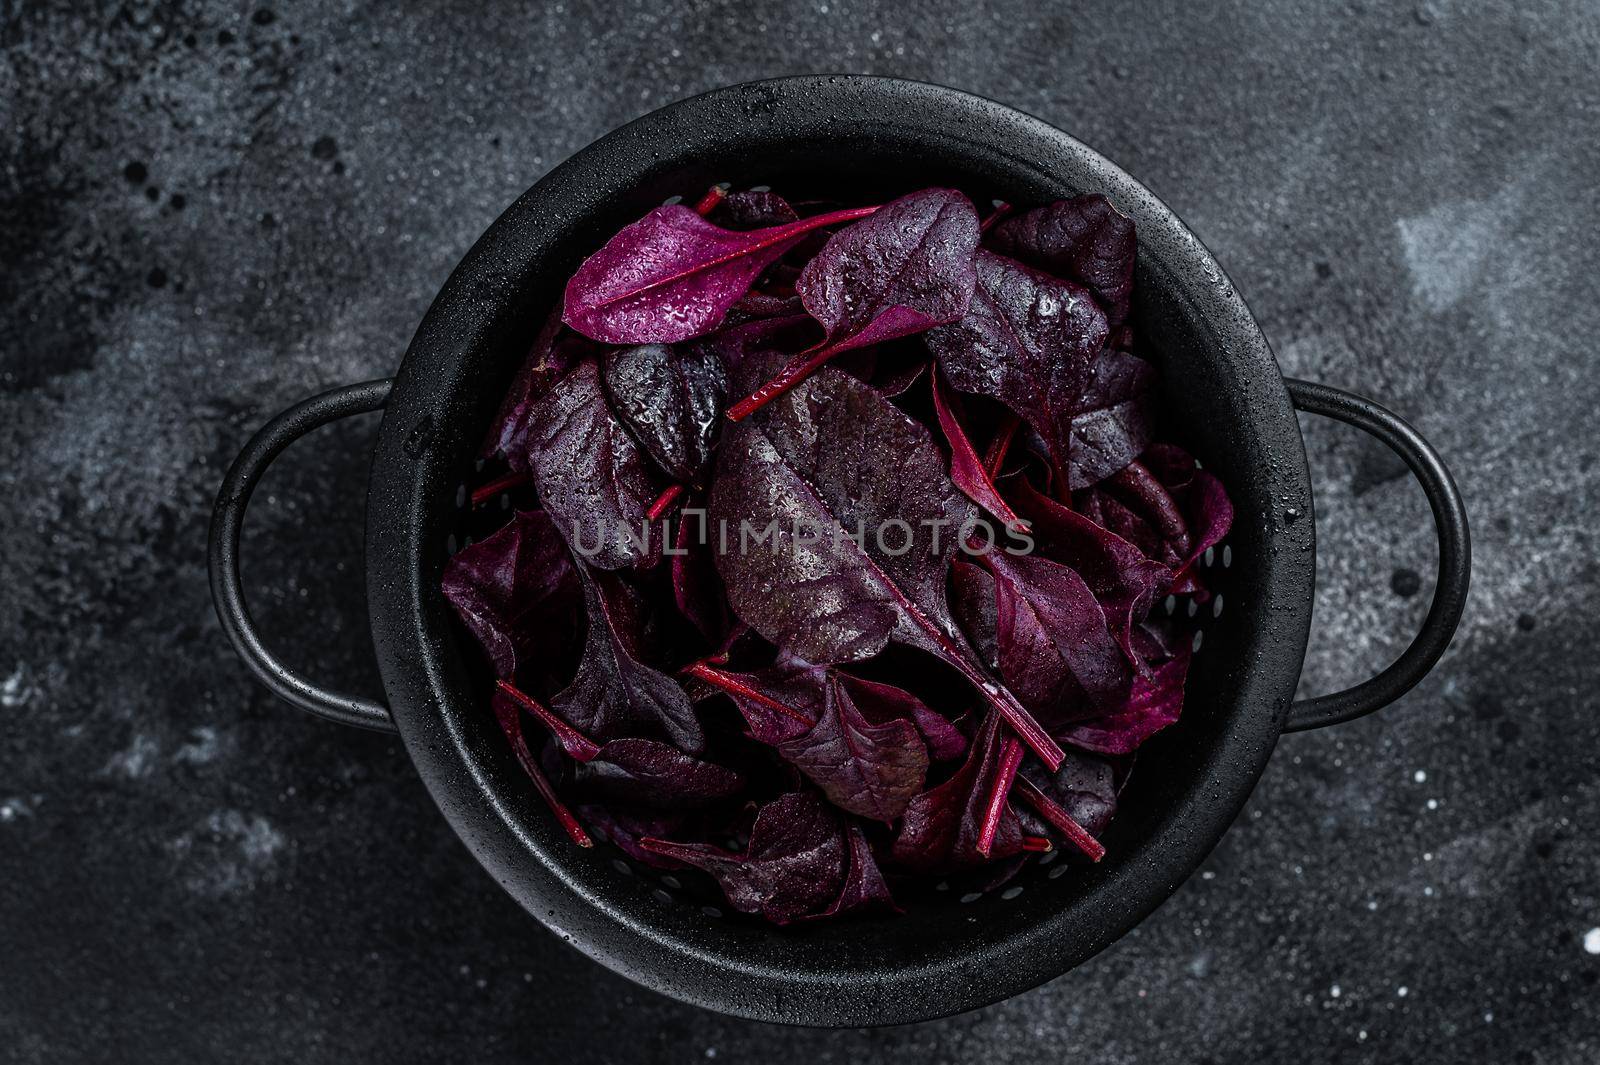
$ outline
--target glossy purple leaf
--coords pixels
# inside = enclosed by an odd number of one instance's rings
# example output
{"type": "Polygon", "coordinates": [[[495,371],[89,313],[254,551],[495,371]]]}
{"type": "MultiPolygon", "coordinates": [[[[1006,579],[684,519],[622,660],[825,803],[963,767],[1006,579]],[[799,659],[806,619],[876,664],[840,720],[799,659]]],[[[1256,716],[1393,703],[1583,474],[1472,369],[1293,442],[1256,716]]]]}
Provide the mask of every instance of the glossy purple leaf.
{"type": "Polygon", "coordinates": [[[644,632],[644,605],[639,594],[615,575],[579,567],[589,621],[584,652],[575,681],[551,700],[551,709],[576,728],[601,743],[646,731],[657,731],[688,753],[699,753],[704,747],[704,734],[688,695],[674,679],[642,662],[641,640],[644,632]]]}
{"type": "Polygon", "coordinates": [[[1180,555],[1173,589],[1181,594],[1190,594],[1202,590],[1194,573],[1194,566],[1207,550],[1220,543],[1231,529],[1234,509],[1220,479],[1200,467],[1191,455],[1174,446],[1158,444],[1150,447],[1143,456],[1143,464],[1176,502],[1181,512],[1188,543],[1187,550],[1180,555]]]}
{"type": "Polygon", "coordinates": [[[1232,526],[1233,508],[1221,481],[1199,467],[1187,453],[1169,445],[1154,445],[1144,456],[1089,492],[1079,493],[1074,501],[1087,515],[1116,532],[1149,556],[1171,567],[1175,572],[1172,591],[1181,594],[1205,594],[1193,568],[1205,551],[1221,542],[1232,526]]]}
{"type": "Polygon", "coordinates": [[[1090,194],[1059,201],[1012,216],[999,223],[986,238],[995,248],[1048,273],[1087,286],[1114,325],[1128,318],[1137,247],[1134,223],[1100,194],[1090,194]]]}
{"type": "Polygon", "coordinates": [[[975,281],[972,262],[978,239],[978,217],[969,199],[958,191],[929,188],[894,200],[874,215],[837,232],[803,270],[796,287],[808,311],[824,326],[827,346],[836,353],[916,333],[961,318],[966,312],[975,281]]]}
{"type": "Polygon", "coordinates": [[[947,761],[961,756],[967,748],[967,739],[957,726],[910,692],[890,684],[865,679],[845,674],[842,682],[867,721],[879,724],[901,718],[912,721],[926,744],[930,760],[947,761]]]}
{"type": "Polygon", "coordinates": [[[703,538],[700,520],[687,514],[691,510],[703,515],[703,502],[693,499],[677,523],[674,534],[674,545],[670,555],[670,574],[674,602],[679,612],[709,641],[716,645],[727,635],[729,623],[721,581],[716,571],[710,545],[703,538]]]}
{"type": "Polygon", "coordinates": [[[1068,566],[1084,580],[1102,606],[1113,633],[1129,660],[1137,666],[1143,661],[1134,653],[1133,634],[1157,598],[1169,593],[1175,574],[1166,565],[1148,558],[1138,547],[1083,516],[1039,493],[1024,481],[1019,483],[1013,495],[1017,510],[1029,520],[1038,551],[1045,557],[1068,566]]]}
{"type": "Polygon", "coordinates": [[[686,864],[645,849],[640,844],[641,839],[685,836],[699,830],[699,824],[692,819],[694,815],[679,811],[642,810],[601,803],[575,805],[575,811],[583,824],[606,841],[616,846],[632,859],[654,868],[677,870],[693,868],[686,864]]]}
{"type": "Polygon", "coordinates": [[[1178,638],[1170,648],[1146,630],[1141,630],[1136,639],[1136,649],[1153,661],[1147,674],[1136,677],[1126,702],[1114,711],[1070,724],[1058,732],[1062,741],[1072,746],[1107,755],[1122,755],[1131,753],[1152,735],[1178,720],[1183,706],[1184,687],[1191,655],[1190,643],[1178,638]]]}
{"type": "Polygon", "coordinates": [[[843,886],[838,898],[817,917],[833,917],[863,910],[880,910],[898,913],[903,912],[894,899],[864,833],[856,823],[847,825],[846,873],[843,886]]]}
{"type": "Polygon", "coordinates": [[[733,530],[727,543],[719,542],[717,560],[734,612],[764,637],[809,662],[828,664],[858,661],[880,652],[891,639],[936,655],[960,671],[1051,766],[1059,762],[1059,750],[1009,693],[984,672],[950,618],[945,586],[952,543],[973,510],[947,477],[927,430],[870,388],[840,372],[827,369],[781,399],[761,418],[733,426],[725,435],[709,506],[713,527],[733,530]],[[772,535],[760,543],[747,542],[744,529],[772,535]]]}
{"type": "Polygon", "coordinates": [[[1128,353],[1107,350],[1091,364],[1089,379],[1075,400],[1064,409],[1066,470],[1069,488],[1075,490],[1089,486],[1123,469],[1149,445],[1153,431],[1153,390],[1157,376],[1151,365],[1128,353]]]}
{"type": "Polygon", "coordinates": [[[999,716],[990,712],[985,719],[962,766],[944,782],[911,800],[891,852],[896,864],[910,871],[928,873],[954,872],[1018,853],[1023,845],[1020,822],[1009,807],[1004,808],[993,844],[987,857],[978,851],[978,839],[984,814],[999,777],[1001,740],[999,716]]]}
{"type": "MultiPolygon", "coordinates": [[[[1120,362],[1102,370],[1107,327],[1104,315],[1084,288],[1039,272],[1003,256],[981,249],[976,256],[976,285],[968,312],[960,321],[930,331],[926,341],[950,383],[958,390],[997,399],[1025,419],[1046,443],[1051,458],[1070,480],[1093,483],[1108,460],[1100,452],[1115,450],[1118,425],[1132,418],[1130,387],[1148,383],[1130,377],[1131,364],[1120,362]]],[[[1134,425],[1124,435],[1138,431],[1134,425]]]]}
{"type": "Polygon", "coordinates": [[[508,679],[523,676],[541,689],[567,672],[576,649],[580,627],[574,623],[583,602],[577,576],[561,538],[549,516],[543,511],[515,512],[509,522],[492,535],[461,550],[446,563],[440,584],[444,595],[485,650],[497,676],[508,679]]]}
{"type": "Polygon", "coordinates": [[[731,420],[743,420],[806,378],[827,361],[847,351],[922,332],[934,326],[958,320],[966,313],[974,285],[973,259],[978,239],[978,218],[970,201],[958,191],[930,188],[895,200],[868,218],[837,232],[802,271],[796,286],[807,310],[824,328],[825,338],[815,350],[800,352],[775,376],[728,409],[731,420]]]}
{"type": "Polygon", "coordinates": [[[576,764],[573,777],[575,792],[589,798],[630,804],[661,810],[693,809],[738,795],[746,784],[736,771],[689,755],[669,744],[643,738],[622,738],[604,744],[592,760],[576,764]]]}
{"type": "Polygon", "coordinates": [[[729,324],[723,328],[732,328],[736,325],[774,318],[786,318],[799,315],[815,326],[815,321],[806,314],[802,303],[797,295],[780,295],[752,291],[740,299],[729,316],[729,324]]]}
{"type": "Polygon", "coordinates": [[[740,854],[707,844],[648,839],[640,842],[644,849],[702,869],[718,880],[731,906],[740,912],[758,914],[779,925],[820,912],[840,897],[845,881],[849,846],[843,824],[815,794],[797,792],[784,795],[761,808],[752,827],[749,846],[740,854]]]}
{"type": "Polygon", "coordinates": [[[623,229],[580,266],[566,287],[563,320],[582,334],[607,344],[675,343],[713,331],[763,270],[815,229],[867,216],[873,207],[834,212],[778,226],[742,232],[721,228],[681,204],[659,207],[623,229]]]}
{"type": "Polygon", "coordinates": [[[985,666],[992,670],[998,670],[997,628],[998,624],[994,577],[980,565],[959,556],[952,561],[950,601],[954,618],[985,666]]]}
{"type": "Polygon", "coordinates": [[[699,668],[695,674],[728,694],[743,716],[752,737],[771,746],[816,784],[837,807],[862,817],[887,822],[898,816],[924,783],[930,754],[917,720],[921,708],[925,726],[934,729],[944,750],[950,746],[948,721],[945,732],[926,718],[938,718],[910,694],[892,687],[847,676],[832,669],[787,658],[770,668],[745,675],[699,668]]]}
{"type": "Polygon", "coordinates": [[[1133,681],[1133,668],[1112,634],[1106,614],[1081,576],[1069,568],[1036,555],[1013,555],[996,551],[987,557],[995,582],[997,610],[997,646],[1001,674],[1018,698],[1055,733],[1059,724],[1123,706],[1133,681]]]}
{"type": "Polygon", "coordinates": [[[646,523],[646,511],[661,489],[650,472],[646,456],[608,404],[596,364],[584,361],[563,378],[537,406],[530,441],[531,470],[541,499],[562,535],[580,558],[600,568],[613,569],[653,562],[660,554],[659,538],[646,523]]]}
{"type": "Polygon", "coordinates": [[[764,368],[774,360],[773,352],[793,350],[809,346],[819,335],[816,323],[809,315],[801,313],[759,318],[731,325],[695,342],[697,346],[716,355],[726,368],[730,380],[738,388],[756,374],[745,366],[753,360],[764,368]]]}
{"type": "Polygon", "coordinates": [[[538,403],[564,373],[583,358],[597,353],[592,341],[562,327],[559,311],[553,311],[547,319],[501,403],[481,449],[482,457],[501,455],[512,469],[524,473],[528,471],[528,438],[534,424],[533,413],[538,403]]]}
{"type": "Polygon", "coordinates": [[[727,191],[718,201],[706,217],[711,221],[730,230],[745,231],[783,225],[797,221],[799,217],[793,208],[784,198],[769,190],[759,191],[727,191]]]}
{"type": "Polygon", "coordinates": [[[900,815],[911,798],[922,789],[929,762],[928,751],[912,719],[895,718],[879,723],[870,722],[856,705],[849,688],[836,674],[827,680],[821,714],[811,729],[779,745],[780,753],[810,778],[838,808],[862,817],[887,823],[900,815]]]}
{"type": "Polygon", "coordinates": [[[717,355],[698,345],[647,344],[611,350],[604,359],[604,381],[607,397],[613,410],[662,471],[675,481],[686,482],[696,479],[707,466],[722,417],[726,387],[725,369],[717,355]]]}

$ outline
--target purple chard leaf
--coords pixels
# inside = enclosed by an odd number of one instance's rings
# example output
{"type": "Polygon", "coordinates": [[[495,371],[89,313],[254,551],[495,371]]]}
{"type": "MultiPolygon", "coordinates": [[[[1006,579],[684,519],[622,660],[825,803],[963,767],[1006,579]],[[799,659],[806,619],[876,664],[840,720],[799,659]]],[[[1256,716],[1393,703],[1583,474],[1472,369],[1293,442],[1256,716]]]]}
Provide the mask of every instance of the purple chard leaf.
{"type": "Polygon", "coordinates": [[[837,232],[803,270],[796,286],[807,310],[825,329],[825,338],[815,349],[799,353],[772,379],[728,410],[730,419],[742,420],[806,378],[827,361],[843,352],[918,333],[962,318],[974,291],[973,257],[978,241],[978,217],[969,199],[953,189],[927,189],[890,202],[871,217],[837,232]]]}
{"type": "Polygon", "coordinates": [[[979,847],[980,834],[1003,771],[1002,756],[1008,738],[1002,737],[997,714],[987,714],[963,765],[944,782],[912,799],[892,848],[893,861],[910,871],[932,873],[954,872],[1018,853],[1023,848],[1021,824],[1008,805],[1002,805],[987,855],[979,847]]]}
{"type": "Polygon", "coordinates": [[[604,383],[611,407],[654,461],[673,481],[684,482],[696,479],[708,463],[721,418],[726,388],[725,370],[716,355],[696,345],[649,344],[611,350],[604,359],[604,383]]]}
{"type": "Polygon", "coordinates": [[[1089,485],[1127,464],[1149,441],[1146,397],[1154,374],[1144,362],[1121,352],[1102,352],[1107,334],[1106,318],[1083,287],[1045,275],[1003,256],[980,250],[976,258],[977,282],[968,312],[960,321],[931,330],[926,340],[949,382],[958,390],[995,398],[1023,417],[1045,442],[1052,462],[1072,486],[1089,485]]]}
{"type": "Polygon", "coordinates": [[[740,912],[758,914],[778,924],[817,914],[840,898],[845,883],[848,846],[846,832],[838,817],[813,793],[787,793],[761,808],[752,827],[749,845],[743,853],[734,853],[709,844],[676,842],[649,838],[639,841],[643,849],[698,868],[717,878],[731,906],[740,912]]]}
{"type": "Polygon", "coordinates": [[[584,653],[574,682],[551,700],[551,710],[578,729],[601,743],[626,736],[642,727],[662,733],[685,752],[697,753],[704,749],[704,734],[688,695],[674,679],[642,662],[643,605],[639,594],[615,575],[578,567],[588,613],[588,627],[584,653]]]}
{"type": "Polygon", "coordinates": [[[1097,838],[1110,825],[1117,806],[1121,784],[1125,780],[1130,759],[1113,760],[1092,753],[1070,750],[1060,769],[1053,774],[1033,762],[1023,767],[1022,776],[1056,804],[1075,822],[1097,838]]]}
{"type": "Polygon", "coordinates": [[[587,360],[558,382],[536,408],[530,443],[531,470],[542,502],[576,554],[591,564],[609,570],[649,563],[659,557],[661,545],[645,517],[658,492],[645,454],[611,409],[602,388],[599,368],[587,360]]]}
{"type": "Polygon", "coordinates": [[[719,544],[717,561],[734,612],[765,638],[808,662],[831,664],[858,661],[876,654],[892,639],[935,655],[958,669],[1048,764],[1057,765],[1062,752],[1014,698],[985,672],[951,620],[945,588],[951,550],[973,510],[949,480],[927,430],[866,385],[842,373],[828,369],[781,398],[763,418],[740,424],[726,433],[708,509],[715,527],[731,531],[719,544]]]}
{"type": "Polygon", "coordinates": [[[895,902],[866,837],[859,825],[852,823],[847,827],[847,864],[844,885],[838,897],[819,917],[832,917],[861,910],[884,910],[896,913],[903,912],[895,902]]]}
{"type": "Polygon", "coordinates": [[[829,213],[781,225],[742,232],[722,228],[680,204],[658,207],[622,230],[580,266],[565,289],[563,321],[582,334],[607,344],[674,343],[707,333],[718,327],[729,310],[748,290],[759,274],[815,229],[868,216],[877,208],[860,208],[829,213]]]}
{"type": "Polygon", "coordinates": [[[711,221],[730,230],[746,231],[784,225],[798,221],[799,217],[791,205],[782,197],[772,191],[729,191],[722,194],[706,216],[711,221]]]}
{"type": "Polygon", "coordinates": [[[1151,660],[1151,668],[1136,678],[1124,703],[1106,713],[1067,725],[1059,732],[1062,741],[1072,746],[1106,755],[1130,754],[1155,733],[1177,721],[1182,710],[1185,681],[1191,656],[1191,646],[1188,639],[1169,640],[1149,628],[1141,628],[1135,637],[1136,651],[1151,660]]]}
{"type": "Polygon", "coordinates": [[[1134,652],[1133,637],[1137,626],[1148,614],[1153,602],[1171,588],[1175,574],[1165,565],[1149,558],[1137,547],[1082,515],[1053,501],[1023,481],[1014,493],[1017,509],[1030,520],[1034,538],[1043,556],[1067,566],[1082,577],[1102,606],[1111,630],[1130,661],[1138,668],[1143,660],[1134,652]]]}
{"type": "Polygon", "coordinates": [[[441,582],[443,593],[487,653],[498,677],[513,678],[522,675],[542,688],[564,672],[575,649],[578,629],[572,622],[581,605],[581,590],[564,544],[548,514],[542,511],[516,512],[510,522],[490,536],[461,550],[446,563],[441,582]]]}
{"type": "Polygon", "coordinates": [[[642,738],[622,738],[605,743],[590,760],[576,764],[573,786],[583,797],[665,810],[691,809],[732,797],[744,790],[745,782],[738,772],[684,753],[670,744],[642,738]]]}
{"type": "Polygon", "coordinates": [[[1000,251],[1054,275],[1087,286],[1114,326],[1128,318],[1136,253],[1135,225],[1103,196],[1091,194],[1060,201],[1007,218],[995,227],[987,239],[1000,251]]]}
{"type": "Polygon", "coordinates": [[[690,674],[728,694],[744,718],[751,737],[772,747],[816,784],[837,807],[862,817],[887,822],[899,816],[912,796],[922,789],[930,756],[921,728],[929,728],[947,752],[961,734],[913,696],[894,687],[851,677],[826,666],[814,666],[789,657],[769,668],[744,675],[720,670],[703,663],[690,668],[690,674]]]}
{"type": "Polygon", "coordinates": [[[1065,470],[1068,488],[1075,490],[1089,486],[1125,468],[1151,442],[1153,431],[1153,388],[1157,377],[1153,368],[1143,360],[1126,352],[1107,350],[1091,365],[1090,377],[1076,399],[1065,410],[1065,470]]]}
{"type": "Polygon", "coordinates": [[[558,311],[553,311],[547,319],[506,394],[492,422],[481,451],[483,457],[502,455],[513,470],[525,474],[528,469],[528,439],[533,426],[533,413],[538,403],[565,372],[584,357],[595,353],[595,345],[587,338],[563,329],[558,311]]]}
{"type": "Polygon", "coordinates": [[[1054,732],[1056,723],[1070,721],[1124,705],[1133,681],[1133,669],[1112,633],[1105,612],[1084,580],[1074,570],[1036,555],[1012,555],[997,551],[987,556],[995,582],[997,609],[997,643],[1001,674],[1021,701],[1054,732]]]}

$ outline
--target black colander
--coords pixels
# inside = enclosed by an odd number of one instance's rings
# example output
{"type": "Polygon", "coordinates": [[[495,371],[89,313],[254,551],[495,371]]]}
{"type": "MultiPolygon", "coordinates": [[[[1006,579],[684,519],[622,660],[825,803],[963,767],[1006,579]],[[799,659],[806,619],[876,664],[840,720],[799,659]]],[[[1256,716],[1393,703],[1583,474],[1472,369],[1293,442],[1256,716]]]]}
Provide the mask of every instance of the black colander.
{"type": "Polygon", "coordinates": [[[209,545],[213,591],[225,631],[259,679],[296,706],[343,722],[397,731],[438,805],[477,858],[534,916],[575,947],[643,985],[722,1012],[769,1021],[855,1027],[926,1019],[998,1001],[1070,969],[1133,927],[1201,864],[1245,802],[1281,732],[1330,724],[1374,711],[1408,691],[1443,653],[1462,612],[1469,574],[1466,516],[1460,496],[1436,454],[1400,418],[1370,402],[1324,386],[1285,381],[1250,311],[1197,239],[1143,186],[1070,136],[1019,112],[951,89],[891,79],[816,76],[743,84],[670,105],[606,136],[539,181],[496,221],[458,266],[422,322],[396,378],[330,391],[280,414],[249,442],[230,471],[219,498],[209,545]],[[1196,654],[1182,720],[1147,743],[1105,841],[1108,857],[1092,867],[1046,853],[1006,886],[988,894],[946,884],[912,900],[905,915],[775,927],[733,913],[680,878],[632,865],[614,847],[574,848],[536,797],[488,712],[489,677],[438,589],[446,558],[498,518],[465,506],[484,429],[543,318],[577,263],[620,227],[671,195],[691,195],[718,181],[792,189],[857,203],[937,184],[1026,206],[1084,192],[1103,192],[1138,224],[1135,328],[1145,355],[1161,366],[1174,434],[1227,484],[1237,512],[1233,533],[1204,559],[1210,603],[1171,599],[1157,609],[1193,613],[1196,654]],[[266,465],[294,438],[342,416],[384,409],[367,498],[368,608],[388,705],[326,691],[289,671],[262,645],[243,601],[238,574],[239,531],[250,493],[266,465]],[[1356,424],[1396,449],[1425,488],[1440,536],[1440,575],[1428,617],[1413,645],[1384,673],[1345,693],[1293,704],[1310,623],[1315,569],[1312,498],[1295,406],[1356,424]]]}

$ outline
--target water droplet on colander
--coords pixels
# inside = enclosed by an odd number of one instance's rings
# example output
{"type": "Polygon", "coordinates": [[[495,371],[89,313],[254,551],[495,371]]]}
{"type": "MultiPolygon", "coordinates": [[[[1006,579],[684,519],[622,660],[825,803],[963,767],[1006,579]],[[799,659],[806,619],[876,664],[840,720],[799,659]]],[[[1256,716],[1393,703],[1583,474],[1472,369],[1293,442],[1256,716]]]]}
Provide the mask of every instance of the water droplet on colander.
{"type": "Polygon", "coordinates": [[[1297,521],[1301,516],[1301,511],[1295,507],[1287,507],[1284,512],[1284,517],[1285,521],[1292,524],[1297,521]]]}

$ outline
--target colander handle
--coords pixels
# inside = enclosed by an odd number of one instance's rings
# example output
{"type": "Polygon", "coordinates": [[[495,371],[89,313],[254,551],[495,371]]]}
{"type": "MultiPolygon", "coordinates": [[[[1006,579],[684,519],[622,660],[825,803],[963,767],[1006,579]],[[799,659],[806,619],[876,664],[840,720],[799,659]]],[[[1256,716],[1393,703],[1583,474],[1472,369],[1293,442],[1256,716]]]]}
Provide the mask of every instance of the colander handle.
{"type": "Polygon", "coordinates": [[[1431,509],[1439,542],[1438,576],[1430,608],[1417,636],[1396,660],[1376,676],[1344,691],[1295,702],[1290,709],[1284,732],[1303,731],[1352,720],[1381,709],[1411,690],[1429,671],[1447,649],[1462,616],[1470,581],[1471,562],[1468,521],[1463,497],[1437,451],[1402,418],[1372,400],[1326,385],[1286,378],[1289,393],[1296,409],[1337,419],[1377,438],[1401,457],[1421,485],[1431,509]]]}
{"type": "Polygon", "coordinates": [[[252,437],[230,467],[217,498],[209,533],[208,566],[214,605],[226,635],[253,674],[276,695],[303,710],[341,723],[394,732],[387,709],[374,701],[327,690],[296,674],[272,653],[262,641],[244,599],[239,562],[241,527],[250,498],[263,472],[288,445],[305,434],[341,418],[380,409],[387,399],[393,380],[381,379],[343,387],[306,399],[275,416],[252,437]]]}

